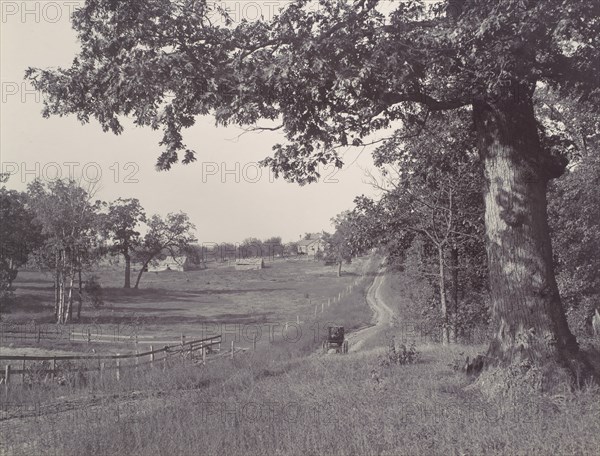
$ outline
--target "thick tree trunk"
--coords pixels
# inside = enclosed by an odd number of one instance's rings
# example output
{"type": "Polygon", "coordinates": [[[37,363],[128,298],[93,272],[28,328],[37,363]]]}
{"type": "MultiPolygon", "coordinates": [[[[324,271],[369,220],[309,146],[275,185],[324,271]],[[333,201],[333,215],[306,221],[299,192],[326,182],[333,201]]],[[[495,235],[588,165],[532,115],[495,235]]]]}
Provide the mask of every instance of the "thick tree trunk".
{"type": "Polygon", "coordinates": [[[444,252],[443,246],[438,246],[439,275],[439,284],[440,302],[442,322],[442,345],[449,345],[449,335],[448,312],[447,302],[446,298],[445,279],[444,252]]]}
{"type": "Polygon", "coordinates": [[[124,288],[130,288],[131,266],[131,257],[128,252],[123,253],[125,260],[125,277],[124,288]]]}
{"type": "Polygon", "coordinates": [[[485,196],[485,220],[493,319],[497,329],[487,355],[505,365],[517,360],[526,360],[535,365],[550,368],[557,363],[575,373],[584,369],[577,342],[569,329],[559,295],[553,269],[551,244],[547,219],[546,187],[548,180],[561,174],[564,167],[541,149],[530,91],[521,90],[518,96],[506,97],[495,103],[474,102],[474,118],[477,130],[480,154],[484,163],[486,183],[485,196]]]}

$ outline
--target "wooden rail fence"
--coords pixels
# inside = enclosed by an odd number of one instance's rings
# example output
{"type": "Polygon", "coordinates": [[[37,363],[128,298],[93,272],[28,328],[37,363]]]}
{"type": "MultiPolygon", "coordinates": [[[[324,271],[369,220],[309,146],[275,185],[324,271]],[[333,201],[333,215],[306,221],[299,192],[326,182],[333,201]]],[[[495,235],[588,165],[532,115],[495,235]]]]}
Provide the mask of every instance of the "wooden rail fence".
{"type": "Polygon", "coordinates": [[[188,359],[195,361],[195,354],[200,351],[199,360],[202,364],[206,364],[207,353],[220,352],[222,339],[221,335],[186,342],[183,335],[181,344],[168,346],[155,350],[152,345],[148,351],[125,354],[105,355],[74,355],[52,356],[18,355],[0,355],[0,361],[4,366],[2,371],[3,375],[0,382],[8,386],[11,382],[11,376],[21,375],[21,382],[25,384],[25,376],[30,373],[27,369],[26,363],[35,361],[51,363],[51,368],[35,369],[36,374],[48,374],[53,378],[61,372],[83,371],[88,372],[99,371],[101,378],[105,370],[116,370],[116,379],[120,379],[122,369],[139,367],[145,365],[153,367],[158,363],[162,362],[163,370],[167,370],[167,360],[177,355],[183,360],[188,359]],[[80,367],[69,369],[59,369],[57,363],[61,361],[77,361],[96,361],[94,368],[87,365],[84,369],[80,367]],[[122,364],[121,360],[134,360],[134,364],[122,364]],[[14,362],[20,369],[14,369],[10,362],[14,362]],[[161,358],[156,357],[161,353],[165,354],[161,358]]]}

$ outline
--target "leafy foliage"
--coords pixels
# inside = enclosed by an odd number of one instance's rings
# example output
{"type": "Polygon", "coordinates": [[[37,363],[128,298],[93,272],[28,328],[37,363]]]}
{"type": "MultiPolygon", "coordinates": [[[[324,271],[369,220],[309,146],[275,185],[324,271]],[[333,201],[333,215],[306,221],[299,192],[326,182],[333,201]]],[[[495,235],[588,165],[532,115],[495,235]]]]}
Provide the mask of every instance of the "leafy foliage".
{"type": "Polygon", "coordinates": [[[73,282],[76,274],[81,272],[84,266],[92,264],[98,259],[101,241],[101,219],[98,212],[101,205],[99,201],[93,202],[90,194],[75,181],[58,180],[44,184],[40,180],[36,180],[28,186],[29,199],[35,222],[41,226],[41,232],[44,237],[44,243],[35,252],[36,263],[42,268],[51,270],[55,277],[55,313],[58,323],[64,323],[72,319],[73,282]]]}
{"type": "Polygon", "coordinates": [[[42,234],[39,225],[34,222],[34,216],[29,206],[26,194],[12,190],[8,190],[3,186],[0,190],[0,270],[9,287],[17,275],[18,269],[28,261],[29,255],[42,243],[42,234]]]}
{"type": "Polygon", "coordinates": [[[271,20],[243,21],[235,25],[217,5],[205,0],[154,0],[147,2],[96,0],[87,2],[73,14],[73,25],[83,47],[70,68],[53,70],[28,69],[27,75],[36,87],[46,93],[44,116],[74,114],[84,123],[95,117],[105,131],[122,132],[119,116],[131,116],[136,124],[165,130],[161,144],[165,148],[156,163],[159,169],[170,169],[182,151],[184,164],[195,160],[195,153],[183,143],[182,130],[193,125],[195,116],[212,114],[217,124],[255,125],[259,119],[282,122],[274,128],[282,128],[289,143],[274,145],[274,156],[263,161],[278,174],[303,183],[318,178],[317,164],[343,165],[335,147],[364,146],[366,136],[402,120],[405,133],[413,133],[423,127],[430,112],[468,106],[476,99],[492,101],[533,87],[540,80],[562,92],[567,91],[597,107],[600,94],[594,81],[600,70],[597,56],[600,22],[581,18],[597,18],[600,7],[594,2],[555,0],[540,2],[506,0],[500,9],[495,2],[396,2],[390,12],[384,13],[379,0],[324,1],[314,10],[308,0],[295,0],[271,20]],[[226,26],[215,25],[214,17],[222,16],[226,26]]]}
{"type": "Polygon", "coordinates": [[[147,222],[148,230],[139,249],[135,252],[136,258],[143,263],[136,281],[135,288],[138,288],[144,270],[149,264],[157,259],[162,254],[168,254],[174,257],[185,251],[196,240],[193,234],[195,227],[190,221],[188,215],[182,212],[177,213],[169,213],[164,219],[158,215],[151,216],[147,222]]]}
{"type": "Polygon", "coordinates": [[[410,364],[414,364],[419,358],[419,353],[414,342],[411,342],[408,346],[404,343],[401,343],[397,350],[395,339],[392,338],[388,345],[388,349],[385,355],[381,355],[379,358],[379,364],[382,366],[389,366],[393,364],[405,365],[410,364]]]}
{"type": "Polygon", "coordinates": [[[600,258],[597,254],[600,250],[600,195],[597,190],[600,186],[600,158],[596,152],[584,157],[575,168],[553,183],[549,197],[549,211],[553,240],[555,263],[559,288],[574,327],[580,334],[591,333],[592,317],[595,309],[600,309],[600,258]]]}
{"type": "Polygon", "coordinates": [[[99,281],[97,276],[92,275],[85,281],[84,288],[84,294],[86,299],[93,308],[97,309],[103,306],[104,303],[103,298],[102,287],[99,281]]]}
{"type": "Polygon", "coordinates": [[[130,288],[130,269],[129,265],[133,251],[140,246],[141,242],[140,233],[137,226],[146,220],[146,216],[144,210],[137,199],[123,199],[119,198],[108,206],[108,212],[104,218],[104,226],[103,228],[105,236],[113,242],[109,250],[122,254],[126,260],[125,281],[125,288],[130,288]]]}

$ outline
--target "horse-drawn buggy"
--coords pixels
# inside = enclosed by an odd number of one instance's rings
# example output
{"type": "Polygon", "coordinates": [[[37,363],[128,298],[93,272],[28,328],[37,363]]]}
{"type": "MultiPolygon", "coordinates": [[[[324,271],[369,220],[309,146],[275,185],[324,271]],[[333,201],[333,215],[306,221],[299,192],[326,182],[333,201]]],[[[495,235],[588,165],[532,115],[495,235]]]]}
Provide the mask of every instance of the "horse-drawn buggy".
{"type": "Polygon", "coordinates": [[[348,353],[348,341],[344,337],[344,326],[328,326],[326,338],[324,340],[322,345],[323,353],[327,353],[331,349],[335,349],[337,353],[348,353]]]}

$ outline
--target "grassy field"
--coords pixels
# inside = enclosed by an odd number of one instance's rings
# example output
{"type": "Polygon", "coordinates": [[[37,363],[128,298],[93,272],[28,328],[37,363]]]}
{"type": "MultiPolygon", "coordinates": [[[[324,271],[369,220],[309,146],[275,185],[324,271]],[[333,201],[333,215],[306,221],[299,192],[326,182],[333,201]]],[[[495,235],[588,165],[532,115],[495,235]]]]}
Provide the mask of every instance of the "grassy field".
{"type": "MultiPolygon", "coordinates": [[[[92,346],[96,345],[95,349],[109,352],[133,350],[133,346],[124,346],[123,342],[132,342],[136,334],[141,345],[161,341],[178,341],[183,333],[188,340],[201,337],[210,332],[229,332],[233,338],[236,332],[247,331],[241,335],[247,344],[256,331],[255,326],[259,326],[263,334],[258,344],[268,342],[269,325],[281,339],[284,323],[314,319],[315,305],[318,312],[355,281],[369,276],[373,267],[367,258],[361,258],[349,265],[345,265],[342,277],[338,278],[336,268],[324,266],[318,262],[295,259],[269,261],[263,270],[236,271],[233,267],[212,267],[201,271],[183,272],[168,271],[144,274],[138,290],[120,288],[123,278],[121,271],[95,271],[102,285],[105,304],[101,309],[84,308],[81,320],[72,325],[77,339],[83,341],[89,328],[91,332],[92,346]],[[122,343],[114,344],[115,339],[122,343]]],[[[53,289],[50,277],[38,272],[20,272],[15,284],[17,301],[4,316],[3,322],[16,328],[34,322],[38,324],[53,325],[53,289]]],[[[42,339],[40,343],[16,339],[8,341],[18,346],[79,351],[88,351],[91,347],[85,344],[42,339]]],[[[365,303],[363,315],[355,315],[352,324],[359,325],[369,321],[368,308],[365,303]]]]}
{"type": "Polygon", "coordinates": [[[448,364],[461,358],[465,349],[474,352],[479,348],[421,346],[421,361],[415,365],[382,367],[377,362],[377,351],[339,356],[332,355],[273,360],[268,352],[256,352],[232,362],[223,360],[207,369],[180,368],[171,372],[167,381],[158,374],[145,376],[143,381],[129,377],[122,380],[117,391],[115,383],[92,395],[72,399],[74,406],[63,411],[4,423],[2,435],[8,454],[97,455],[259,455],[263,454],[330,455],[474,455],[490,454],[513,455],[595,455],[600,444],[598,392],[591,389],[559,399],[530,398],[526,401],[507,398],[490,401],[469,388],[467,379],[448,364]]]}
{"type": "MultiPolygon", "coordinates": [[[[293,343],[280,339],[233,359],[219,358],[205,366],[174,364],[167,373],[159,369],[125,371],[122,379],[89,377],[77,385],[14,389],[6,399],[0,435],[2,455],[221,455],[497,455],[596,455],[600,446],[600,395],[596,387],[549,397],[515,391],[508,395],[491,397],[483,394],[458,368],[467,356],[483,351],[484,345],[443,347],[410,334],[400,326],[385,328],[358,352],[345,355],[324,355],[317,353],[318,341],[314,331],[331,319],[353,328],[363,326],[371,317],[364,298],[379,260],[356,262],[350,274],[338,281],[335,272],[314,264],[305,264],[294,275],[292,263],[245,275],[235,272],[237,284],[209,280],[211,289],[245,290],[240,298],[224,292],[221,299],[236,300],[257,293],[252,300],[273,318],[287,319],[304,310],[301,325],[306,335],[293,343]],[[410,365],[386,365],[381,362],[391,335],[415,340],[419,354],[418,362],[410,365]],[[314,307],[307,299],[324,299],[339,292],[340,284],[354,282],[361,272],[366,274],[347,295],[314,317],[314,307]],[[259,289],[278,289],[263,293],[266,297],[261,301],[259,289]],[[286,305],[277,307],[280,298],[286,296],[286,305]],[[278,278],[267,286],[267,278],[278,278]]],[[[399,277],[389,276],[381,292],[398,313],[398,321],[416,319],[405,296],[400,296],[399,277]]],[[[227,311],[243,321],[255,321],[247,308],[227,311]]],[[[179,310],[185,307],[179,290],[172,302],[179,310]]],[[[169,335],[166,325],[145,321],[169,335]]],[[[212,319],[225,314],[209,306],[212,319]]],[[[184,293],[200,294],[198,284],[184,293]]],[[[134,300],[131,306],[150,306],[134,300]]]]}

